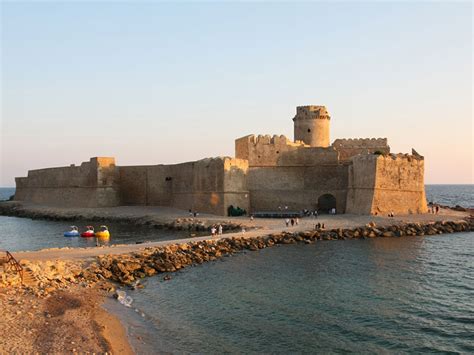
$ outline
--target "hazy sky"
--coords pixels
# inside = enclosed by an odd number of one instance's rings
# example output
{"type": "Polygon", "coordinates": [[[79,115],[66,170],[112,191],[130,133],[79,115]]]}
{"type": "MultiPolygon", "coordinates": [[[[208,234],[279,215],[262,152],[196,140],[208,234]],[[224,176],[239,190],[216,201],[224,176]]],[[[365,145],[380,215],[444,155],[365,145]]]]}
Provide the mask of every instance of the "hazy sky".
{"type": "Polygon", "coordinates": [[[318,104],[327,106],[331,116],[331,139],[357,137],[387,137],[393,152],[411,152],[412,146],[425,157],[426,183],[473,183],[472,64],[472,5],[468,3],[409,3],[405,2],[383,3],[180,3],[136,2],[86,2],[1,2],[1,31],[1,162],[0,186],[14,186],[14,176],[26,176],[28,169],[76,164],[95,156],[114,156],[118,165],[173,163],[199,159],[211,156],[234,155],[234,138],[249,134],[284,134],[293,139],[293,118],[296,105],[318,104]]]}

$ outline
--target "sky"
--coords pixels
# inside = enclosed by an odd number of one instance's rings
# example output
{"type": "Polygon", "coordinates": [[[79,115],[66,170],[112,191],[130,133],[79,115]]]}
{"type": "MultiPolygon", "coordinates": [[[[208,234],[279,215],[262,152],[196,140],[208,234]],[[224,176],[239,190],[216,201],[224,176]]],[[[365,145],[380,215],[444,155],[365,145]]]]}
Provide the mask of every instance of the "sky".
{"type": "Polygon", "coordinates": [[[425,157],[425,183],[473,183],[472,62],[472,4],[468,2],[279,2],[191,3],[83,1],[75,2],[3,2],[1,6],[1,77],[0,186],[14,186],[14,176],[26,176],[29,169],[78,164],[94,156],[114,156],[118,165],[161,164],[184,162],[214,156],[234,156],[234,139],[249,134],[283,134],[293,139],[293,118],[299,105],[326,105],[331,115],[331,141],[337,138],[388,138],[392,152],[410,153],[412,147],[425,157]]]}

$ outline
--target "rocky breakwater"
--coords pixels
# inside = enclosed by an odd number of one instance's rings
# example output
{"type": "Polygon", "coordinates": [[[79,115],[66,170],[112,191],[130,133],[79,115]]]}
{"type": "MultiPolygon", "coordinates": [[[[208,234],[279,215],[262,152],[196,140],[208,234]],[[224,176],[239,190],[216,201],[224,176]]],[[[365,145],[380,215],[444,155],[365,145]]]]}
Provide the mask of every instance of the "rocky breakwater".
{"type": "Polygon", "coordinates": [[[80,221],[91,222],[99,222],[104,224],[113,223],[118,223],[136,226],[143,226],[160,229],[179,230],[185,230],[199,232],[211,230],[212,226],[218,225],[222,225],[224,231],[237,231],[243,228],[248,229],[256,228],[254,226],[250,227],[238,222],[232,221],[227,219],[223,220],[209,220],[190,217],[176,218],[165,218],[151,215],[147,216],[129,216],[108,214],[104,215],[99,212],[96,215],[93,210],[85,213],[79,213],[75,211],[52,209],[38,209],[26,207],[19,203],[9,202],[0,202],[0,215],[33,219],[59,221],[68,221],[76,224],[80,221]]]}
{"type": "MultiPolygon", "coordinates": [[[[320,241],[335,240],[382,238],[394,238],[464,232],[474,230],[474,224],[470,221],[448,221],[429,223],[409,223],[400,225],[384,226],[377,226],[374,222],[361,227],[346,229],[338,229],[291,232],[286,231],[255,237],[247,237],[243,236],[227,238],[202,240],[157,247],[146,247],[139,252],[117,255],[101,255],[93,260],[75,261],[21,261],[24,270],[22,290],[34,294],[39,297],[47,297],[56,290],[65,290],[72,286],[81,286],[85,288],[96,286],[105,291],[114,291],[114,282],[125,285],[134,285],[142,278],[159,274],[165,274],[168,279],[168,274],[192,265],[200,264],[244,251],[255,251],[272,246],[301,243],[310,244],[320,241]]],[[[9,287],[21,284],[21,277],[10,269],[2,274],[0,286],[9,287]]]]}
{"type": "Polygon", "coordinates": [[[219,258],[247,250],[253,251],[277,245],[301,243],[311,244],[317,241],[331,240],[364,239],[380,237],[385,238],[392,238],[413,236],[434,235],[470,231],[474,228],[467,221],[449,221],[424,224],[414,223],[384,227],[378,227],[373,222],[363,227],[348,229],[319,230],[298,232],[283,232],[257,237],[236,237],[220,239],[215,239],[170,245],[165,247],[145,248],[142,252],[123,255],[106,255],[98,257],[97,262],[92,264],[87,271],[94,282],[105,279],[127,285],[135,285],[139,279],[157,274],[174,272],[189,266],[219,259],[219,258]]]}

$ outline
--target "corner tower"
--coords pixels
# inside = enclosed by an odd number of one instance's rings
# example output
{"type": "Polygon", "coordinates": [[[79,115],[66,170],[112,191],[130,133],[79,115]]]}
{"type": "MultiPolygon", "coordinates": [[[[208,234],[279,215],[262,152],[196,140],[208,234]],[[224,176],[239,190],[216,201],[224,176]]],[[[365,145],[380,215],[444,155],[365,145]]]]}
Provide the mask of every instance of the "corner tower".
{"type": "Polygon", "coordinates": [[[299,140],[313,147],[329,147],[330,143],[330,116],[325,106],[314,106],[298,106],[296,115],[293,119],[294,123],[294,139],[295,141],[299,140]]]}

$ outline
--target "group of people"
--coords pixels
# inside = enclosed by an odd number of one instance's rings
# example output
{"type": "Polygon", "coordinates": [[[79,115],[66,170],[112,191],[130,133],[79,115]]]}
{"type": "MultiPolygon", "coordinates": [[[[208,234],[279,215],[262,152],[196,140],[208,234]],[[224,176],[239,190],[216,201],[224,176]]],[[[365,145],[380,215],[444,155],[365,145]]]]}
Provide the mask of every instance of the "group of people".
{"type": "Polygon", "coordinates": [[[311,211],[307,209],[305,209],[302,211],[304,216],[308,217],[312,217],[317,218],[318,216],[318,212],[317,210],[311,211]]]}
{"type": "Polygon", "coordinates": [[[315,230],[325,229],[325,224],[323,223],[319,223],[315,224],[315,230]]]}
{"type": "Polygon", "coordinates": [[[220,223],[218,226],[215,226],[215,225],[211,227],[211,236],[222,235],[223,233],[223,227],[220,223]]]}
{"type": "Polygon", "coordinates": [[[428,212],[434,214],[438,214],[440,210],[440,209],[439,205],[429,205],[428,210],[428,212]]]}
{"type": "Polygon", "coordinates": [[[285,221],[286,227],[289,227],[290,223],[292,227],[299,224],[299,218],[297,217],[294,218],[290,218],[292,219],[286,218],[285,221]]]}

